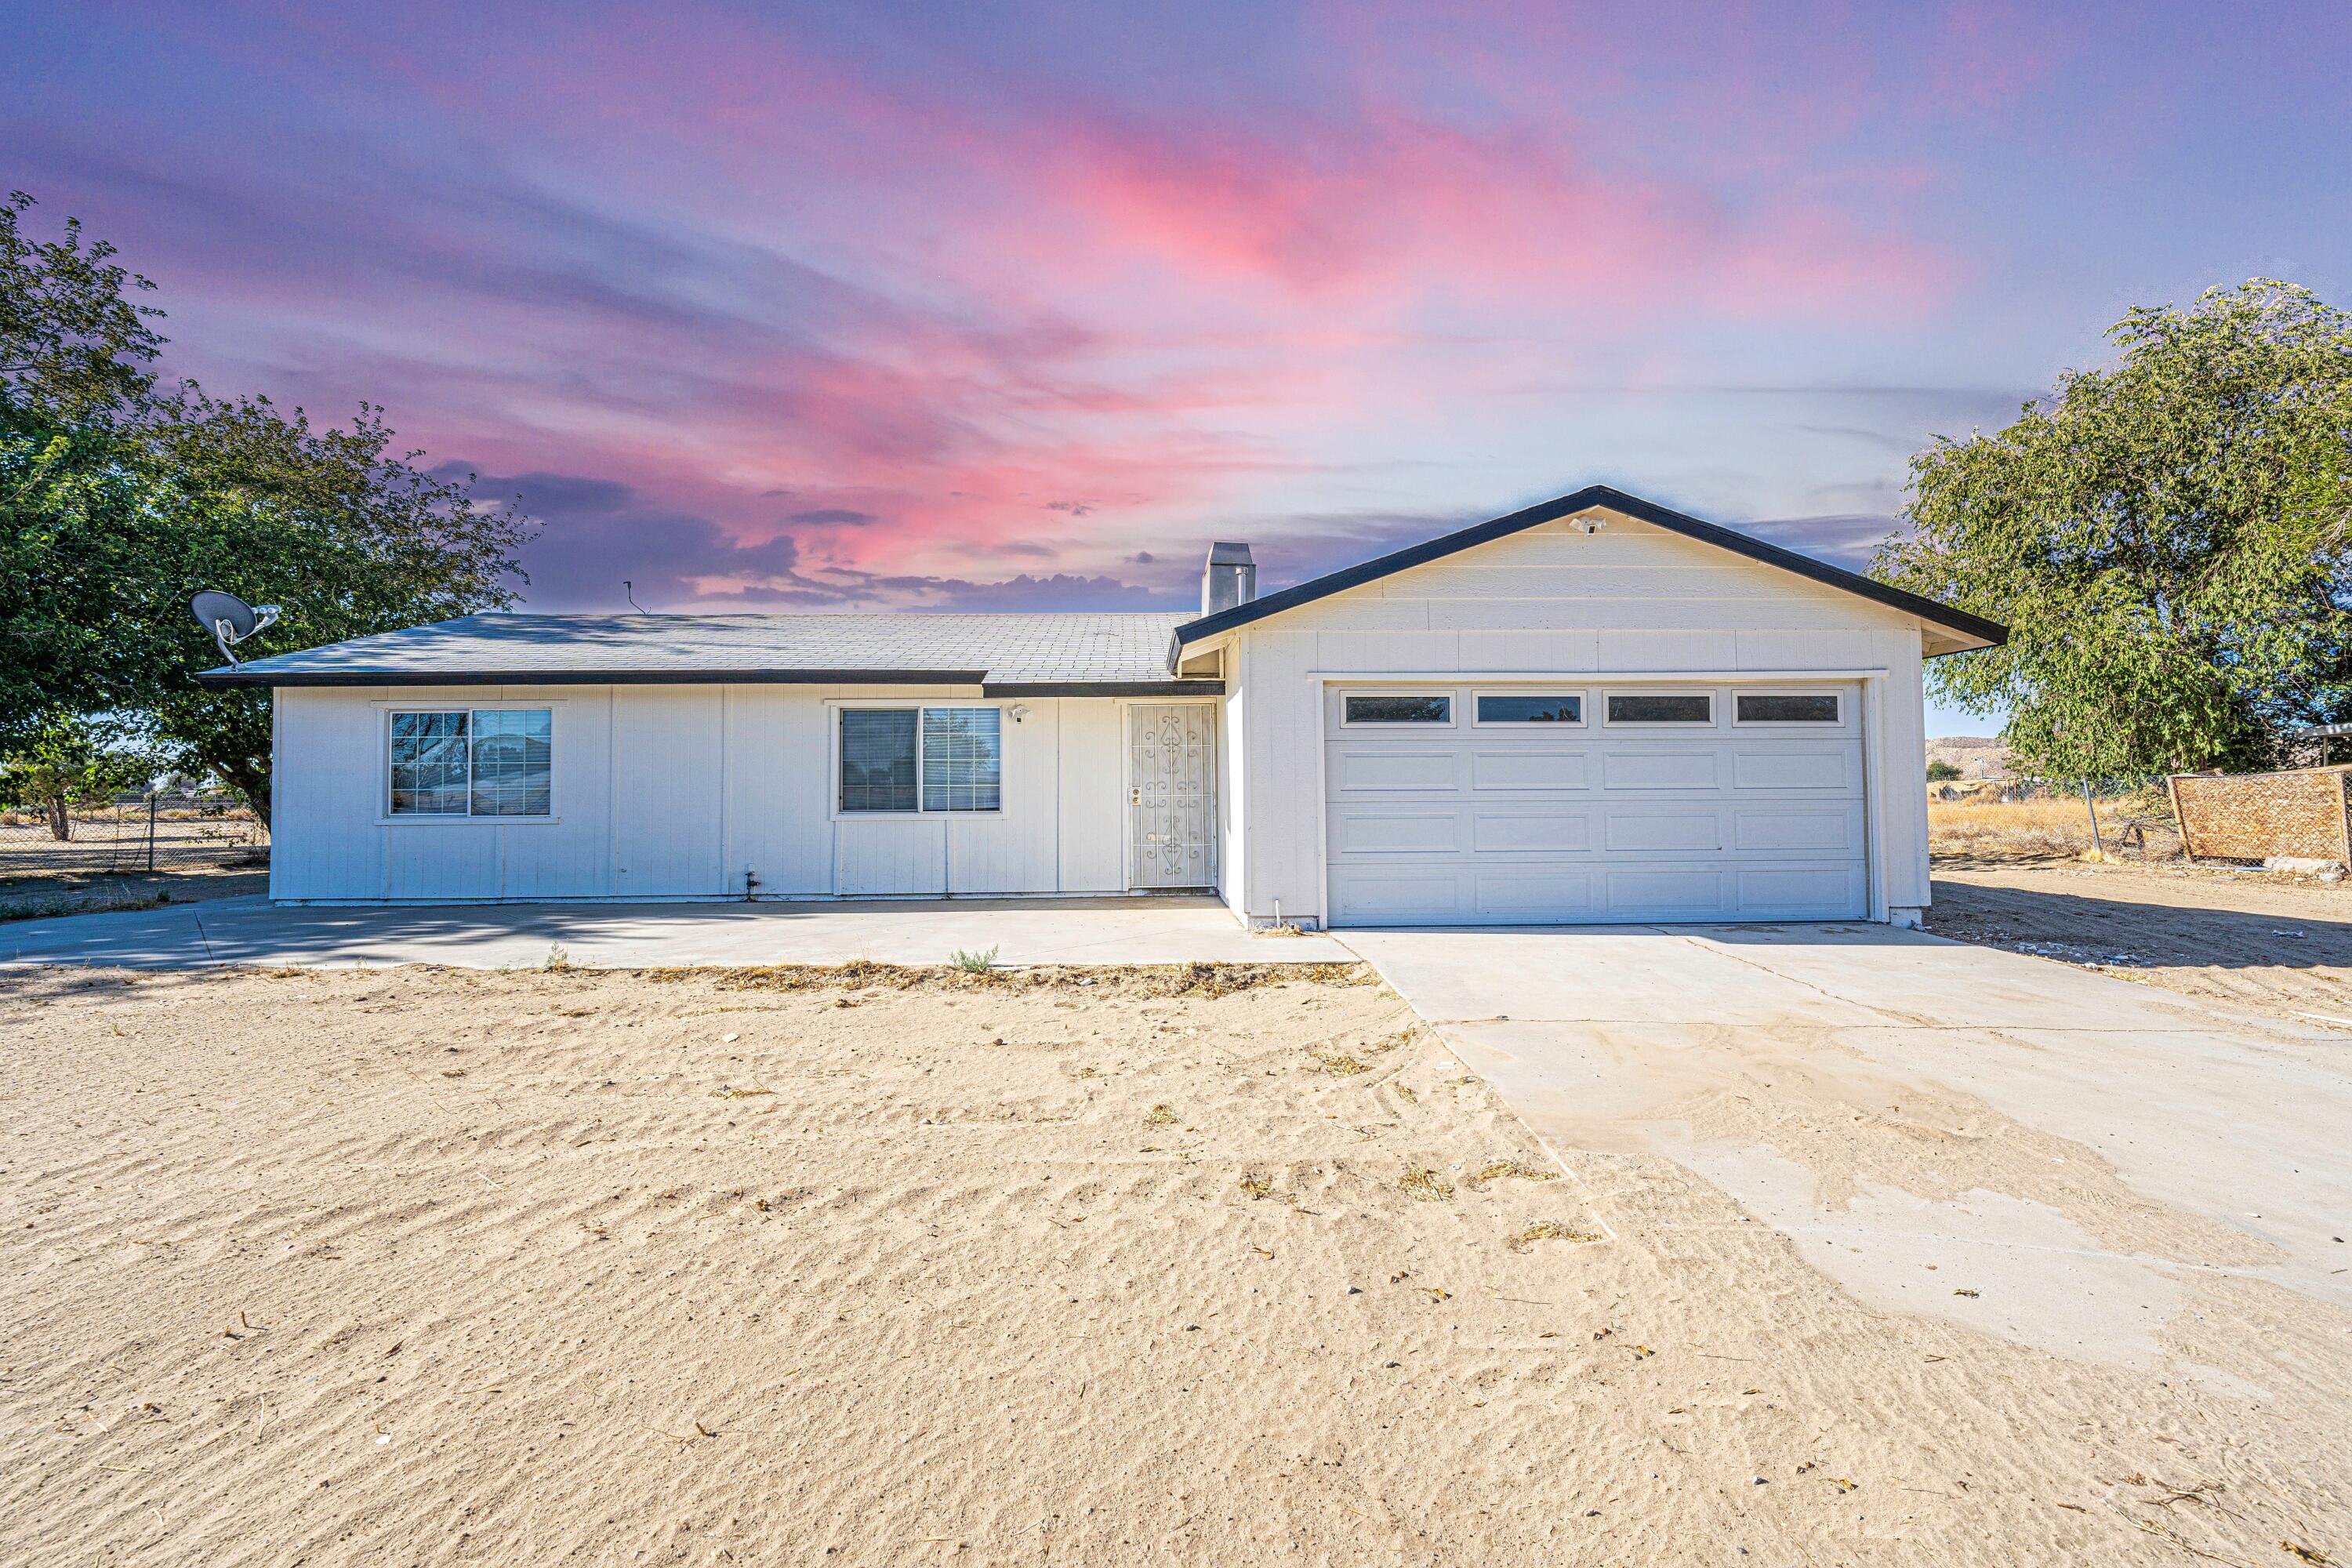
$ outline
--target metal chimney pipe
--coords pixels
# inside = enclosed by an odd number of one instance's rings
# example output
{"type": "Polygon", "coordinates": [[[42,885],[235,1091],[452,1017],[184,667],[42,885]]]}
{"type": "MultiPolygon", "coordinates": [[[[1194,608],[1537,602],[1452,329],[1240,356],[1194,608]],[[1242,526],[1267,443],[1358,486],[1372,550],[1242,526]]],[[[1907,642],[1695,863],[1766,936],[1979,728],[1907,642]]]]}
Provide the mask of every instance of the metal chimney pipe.
{"type": "Polygon", "coordinates": [[[1255,596],[1255,568],[1248,543],[1241,542],[1215,542],[1211,547],[1202,580],[1202,614],[1204,617],[1253,601],[1255,596]]]}

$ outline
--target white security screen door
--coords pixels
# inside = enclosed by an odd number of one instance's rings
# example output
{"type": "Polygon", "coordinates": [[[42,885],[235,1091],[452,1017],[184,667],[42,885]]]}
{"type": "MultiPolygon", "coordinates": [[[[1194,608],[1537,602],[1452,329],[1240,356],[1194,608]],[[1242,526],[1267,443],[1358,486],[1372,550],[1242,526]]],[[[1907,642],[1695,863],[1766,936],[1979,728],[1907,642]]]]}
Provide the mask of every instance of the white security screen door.
{"type": "Polygon", "coordinates": [[[1215,884],[1215,709],[1212,704],[1195,703],[1133,704],[1129,710],[1129,887],[1135,889],[1206,888],[1215,884]]]}

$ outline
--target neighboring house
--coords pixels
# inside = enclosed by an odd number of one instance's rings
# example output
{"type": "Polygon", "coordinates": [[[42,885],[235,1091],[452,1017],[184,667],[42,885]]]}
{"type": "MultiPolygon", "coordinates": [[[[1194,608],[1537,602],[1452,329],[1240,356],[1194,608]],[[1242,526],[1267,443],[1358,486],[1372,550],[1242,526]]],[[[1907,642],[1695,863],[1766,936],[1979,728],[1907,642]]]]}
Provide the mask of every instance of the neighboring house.
{"type": "Polygon", "coordinates": [[[1999,644],[2001,626],[1612,489],[1598,486],[1260,598],[1246,546],[1217,544],[1205,569],[1202,615],[476,616],[205,672],[205,683],[275,689],[273,898],[333,902],[1082,894],[1213,889],[1246,921],[1343,925],[1863,919],[1913,922],[1928,900],[1921,658],[1999,644]]]}

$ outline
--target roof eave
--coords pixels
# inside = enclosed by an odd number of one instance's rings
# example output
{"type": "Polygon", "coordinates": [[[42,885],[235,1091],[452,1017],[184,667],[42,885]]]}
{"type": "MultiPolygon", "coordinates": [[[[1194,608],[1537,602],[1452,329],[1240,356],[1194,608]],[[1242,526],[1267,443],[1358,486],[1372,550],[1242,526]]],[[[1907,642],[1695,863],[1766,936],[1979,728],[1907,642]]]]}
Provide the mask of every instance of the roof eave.
{"type": "Polygon", "coordinates": [[[1007,682],[982,682],[982,696],[990,698],[1038,698],[1083,697],[1167,698],[1224,695],[1225,684],[1222,679],[1189,678],[1160,680],[1080,680],[1007,682]]]}
{"type": "Polygon", "coordinates": [[[1171,632],[1171,668],[1183,647],[1369,582],[1596,507],[1602,507],[1879,603],[1991,647],[2005,643],[2009,631],[2001,625],[1722,526],[1681,513],[1606,486],[1589,486],[1570,494],[1386,554],[1177,626],[1171,632]]]}
{"type": "Polygon", "coordinates": [[[407,671],[381,669],[289,670],[247,666],[217,668],[196,674],[198,684],[214,689],[286,687],[343,688],[608,685],[819,684],[885,686],[976,686],[989,698],[1041,698],[1068,696],[1145,697],[1223,694],[1223,682],[1211,679],[1084,679],[990,681],[987,671],[966,669],[705,669],[407,671]]]}
{"type": "Polygon", "coordinates": [[[206,670],[194,677],[199,684],[211,688],[301,687],[638,685],[765,684],[982,685],[988,672],[975,669],[771,668],[692,668],[408,670],[378,668],[290,669],[247,666],[206,670]]]}

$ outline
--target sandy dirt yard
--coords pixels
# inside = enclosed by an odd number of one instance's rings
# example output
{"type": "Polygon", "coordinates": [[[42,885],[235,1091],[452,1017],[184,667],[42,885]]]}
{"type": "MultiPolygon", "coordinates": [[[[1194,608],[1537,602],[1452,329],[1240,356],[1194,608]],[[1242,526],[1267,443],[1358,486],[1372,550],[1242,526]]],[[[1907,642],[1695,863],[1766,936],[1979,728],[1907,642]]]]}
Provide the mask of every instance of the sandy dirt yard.
{"type": "Polygon", "coordinates": [[[2352,882],[2329,883],[2252,870],[2060,861],[1937,860],[1927,929],[1943,935],[2026,952],[2194,995],[2308,1021],[2352,1025],[2352,882]]]}
{"type": "Polygon", "coordinates": [[[1938,1320],[1866,1310],[1706,1182],[1652,1154],[1569,1152],[1565,1173],[1390,993],[1352,969],[1305,979],[1213,971],[994,978],[887,970],[814,985],[805,974],[395,971],[127,975],[48,970],[1,975],[0,1561],[37,1564],[650,1563],[2295,1563],[2352,1555],[2352,1321],[2263,1281],[2214,1274],[2183,1324],[2203,1370],[2075,1363],[1938,1320]]]}

